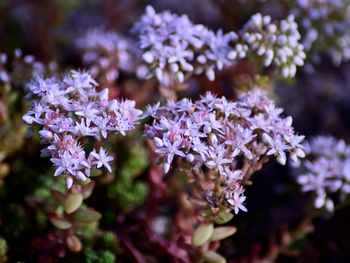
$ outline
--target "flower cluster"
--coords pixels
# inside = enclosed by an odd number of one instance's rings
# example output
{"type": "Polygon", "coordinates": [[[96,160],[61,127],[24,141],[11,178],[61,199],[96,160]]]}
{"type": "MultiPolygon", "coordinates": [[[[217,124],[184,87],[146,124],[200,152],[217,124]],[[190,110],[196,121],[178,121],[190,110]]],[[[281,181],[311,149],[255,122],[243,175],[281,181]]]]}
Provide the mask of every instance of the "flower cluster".
{"type": "Polygon", "coordinates": [[[334,202],[342,202],[350,192],[350,146],[346,144],[344,140],[338,140],[330,136],[319,136],[314,138],[308,143],[307,143],[305,148],[308,158],[302,162],[302,167],[303,171],[297,178],[298,183],[302,186],[302,190],[306,192],[313,191],[315,195],[314,205],[317,209],[325,207],[331,213],[334,209],[334,202]]]}
{"type": "Polygon", "coordinates": [[[13,54],[13,58],[9,58],[8,54],[4,53],[0,53],[0,82],[6,84],[15,83],[21,82],[21,80],[33,77],[34,76],[43,74],[49,71],[55,72],[57,65],[54,63],[50,63],[47,68],[43,63],[36,60],[33,55],[23,55],[22,50],[16,49],[13,54]]]}
{"type": "Polygon", "coordinates": [[[298,30],[298,26],[292,15],[288,16],[286,20],[282,20],[272,24],[270,16],[263,16],[259,13],[252,16],[252,17],[245,26],[243,30],[244,32],[242,37],[244,41],[249,48],[250,52],[253,52],[257,55],[263,57],[263,62],[266,67],[270,66],[272,63],[276,65],[280,71],[281,75],[286,78],[289,77],[294,77],[298,66],[302,66],[306,57],[303,45],[299,43],[301,37],[298,30]]]}
{"type": "Polygon", "coordinates": [[[214,180],[218,181],[218,185],[223,186],[222,192],[211,189],[206,189],[205,194],[213,206],[217,208],[220,204],[234,209],[236,214],[240,209],[245,210],[242,203],[245,199],[243,184],[252,173],[260,169],[263,163],[267,161],[270,156],[275,156],[278,162],[284,165],[286,161],[286,152],[289,152],[292,160],[297,161],[299,157],[304,157],[303,148],[300,143],[305,137],[296,135],[292,126],[292,117],[283,118],[279,117],[283,110],[275,106],[274,102],[267,98],[266,94],[256,88],[250,92],[241,95],[236,102],[228,101],[225,97],[217,98],[209,92],[199,100],[193,103],[188,99],[183,99],[177,102],[169,100],[165,106],[156,105],[148,108],[145,114],[150,116],[154,119],[152,125],[145,128],[145,135],[154,141],[159,158],[163,165],[164,171],[168,172],[176,157],[190,164],[195,171],[208,169],[210,174],[214,175],[214,180]]]}
{"type": "Polygon", "coordinates": [[[203,45],[201,38],[205,29],[203,25],[194,25],[186,15],[178,16],[167,11],[157,14],[151,6],[147,6],[146,13],[141,17],[140,21],[135,24],[133,30],[140,33],[140,46],[144,51],[142,58],[145,62],[151,66],[151,70],[150,75],[154,72],[157,78],[163,85],[167,86],[175,79],[179,82],[183,82],[186,74],[193,72],[194,68],[193,66],[195,51],[200,49],[203,45]]]}
{"type": "Polygon", "coordinates": [[[264,57],[264,66],[270,66],[273,62],[280,70],[283,77],[293,77],[296,72],[296,67],[302,65],[305,58],[303,47],[299,42],[300,36],[293,15],[279,22],[271,23],[271,18],[267,16],[263,17],[259,14],[254,15],[239,35],[232,31],[225,34],[220,30],[215,33],[204,26],[193,24],[186,15],[178,16],[167,11],[157,14],[151,6],[146,7],[146,13],[134,27],[134,31],[140,32],[140,46],[144,53],[142,57],[145,62],[150,68],[149,76],[155,75],[162,85],[167,86],[175,82],[182,83],[185,79],[193,74],[200,74],[204,71],[209,80],[214,80],[215,76],[214,70],[221,70],[225,67],[231,66],[239,60],[247,57],[251,53],[264,57]]]}
{"type": "Polygon", "coordinates": [[[86,67],[88,67],[93,77],[98,79],[99,83],[104,83],[107,87],[109,83],[114,83],[117,78],[118,78],[120,70],[127,72],[133,71],[135,67],[134,63],[135,59],[132,58],[135,52],[136,47],[130,40],[112,31],[106,31],[98,29],[94,29],[87,32],[84,36],[77,39],[76,42],[77,47],[83,52],[83,62],[86,67]]]}
{"type": "Polygon", "coordinates": [[[317,60],[319,56],[318,52],[325,52],[333,59],[334,64],[339,64],[350,59],[350,33],[349,29],[350,25],[350,18],[349,13],[350,7],[347,0],[297,0],[295,5],[292,11],[295,15],[297,20],[300,21],[300,26],[304,36],[302,41],[305,49],[314,53],[313,59],[317,60]]]}
{"type": "Polygon", "coordinates": [[[72,71],[61,80],[54,78],[45,79],[38,77],[28,85],[29,91],[29,98],[33,101],[30,110],[23,116],[23,120],[29,124],[38,124],[42,127],[39,133],[42,139],[42,143],[49,146],[42,150],[42,155],[51,157],[51,161],[56,169],[54,176],[65,174],[67,187],[70,188],[74,180],[85,181],[90,175],[91,168],[104,166],[111,172],[110,160],[113,160],[101,146],[97,152],[95,149],[88,153],[84,149],[81,144],[83,138],[92,137],[99,141],[103,138],[107,138],[108,134],[112,132],[118,132],[123,135],[133,128],[142,112],[139,110],[135,109],[135,102],[127,100],[121,101],[108,99],[108,88],[98,92],[96,90],[97,82],[86,72],[72,71]]]}
{"type": "Polygon", "coordinates": [[[208,79],[212,81],[215,79],[215,74],[214,70],[222,70],[226,67],[233,65],[237,59],[241,59],[246,57],[247,53],[247,46],[238,43],[239,39],[238,35],[234,32],[230,32],[225,34],[220,30],[216,33],[207,29],[203,27],[204,28],[203,32],[201,36],[203,45],[201,49],[196,53],[200,54],[196,59],[195,70],[195,74],[200,74],[203,72],[205,72],[208,79]]]}

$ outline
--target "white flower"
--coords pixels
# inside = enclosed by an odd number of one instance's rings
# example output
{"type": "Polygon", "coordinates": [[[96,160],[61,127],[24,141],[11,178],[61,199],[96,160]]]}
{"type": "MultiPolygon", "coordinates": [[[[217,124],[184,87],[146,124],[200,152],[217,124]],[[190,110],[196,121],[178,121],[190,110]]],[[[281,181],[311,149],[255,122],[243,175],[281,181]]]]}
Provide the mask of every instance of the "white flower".
{"type": "MultiPolygon", "coordinates": [[[[242,182],[247,172],[247,165],[254,169],[261,169],[261,160],[265,160],[269,155],[276,155],[284,165],[287,153],[302,155],[298,150],[304,148],[300,144],[304,136],[297,136],[293,130],[291,118],[284,118],[280,116],[282,109],[276,108],[273,102],[264,93],[256,89],[240,96],[236,102],[230,102],[225,97],[219,98],[209,93],[194,102],[184,99],[176,102],[169,99],[164,106],[157,104],[151,111],[151,125],[146,125],[144,135],[154,142],[156,153],[165,173],[168,172],[175,156],[182,162],[187,162],[193,170],[207,175],[223,188],[221,202],[225,201],[225,206],[230,205],[236,214],[240,210],[247,211],[243,203],[245,199],[243,192],[242,182]]],[[[210,189],[208,189],[208,204],[212,205],[217,201],[211,201],[210,189]]]]}
{"type": "Polygon", "coordinates": [[[335,199],[333,199],[334,193],[340,194],[340,200],[345,200],[345,197],[350,193],[349,189],[350,167],[349,163],[350,157],[349,146],[347,146],[343,140],[338,140],[332,137],[326,136],[319,136],[314,138],[304,146],[308,154],[307,156],[308,160],[301,162],[302,173],[297,177],[297,181],[301,186],[303,191],[310,192],[314,192],[316,196],[314,203],[315,208],[326,208],[329,212],[333,212],[335,199]]]}
{"type": "Polygon", "coordinates": [[[243,195],[243,189],[238,189],[237,191],[233,192],[229,198],[228,197],[227,202],[233,206],[235,214],[238,214],[239,210],[241,210],[245,212],[247,212],[247,210],[243,203],[246,199],[246,196],[243,195]]]}
{"type": "Polygon", "coordinates": [[[39,132],[42,138],[42,144],[48,145],[42,152],[44,156],[49,156],[56,169],[54,175],[57,176],[63,173],[67,174],[67,187],[71,186],[75,180],[85,180],[90,174],[91,167],[96,165],[97,168],[104,166],[111,172],[111,167],[109,163],[113,158],[107,154],[101,147],[98,154],[94,149],[89,155],[88,161],[86,157],[89,154],[80,146],[79,141],[85,137],[94,137],[97,141],[106,138],[112,132],[119,132],[124,136],[129,130],[133,129],[140,118],[142,111],[135,108],[135,102],[128,100],[108,100],[108,89],[97,91],[96,89],[97,83],[88,72],[72,71],[61,80],[52,78],[46,79],[38,77],[30,83],[29,87],[30,97],[33,101],[29,110],[23,117],[24,121],[32,125],[35,123],[43,127],[39,132]]]}
{"type": "Polygon", "coordinates": [[[166,139],[163,142],[163,147],[156,149],[156,153],[165,154],[166,154],[167,158],[166,159],[168,164],[171,164],[175,155],[181,156],[182,157],[186,157],[185,153],[182,152],[179,148],[181,144],[181,141],[179,140],[172,142],[170,140],[166,139]]]}
{"type": "Polygon", "coordinates": [[[101,147],[100,148],[98,153],[94,150],[90,153],[94,158],[95,156],[96,162],[97,162],[96,167],[99,168],[103,166],[105,166],[109,172],[112,172],[111,166],[110,166],[109,162],[113,160],[114,158],[110,156],[108,156],[106,151],[101,147]]]}
{"type": "Polygon", "coordinates": [[[209,152],[208,150],[209,156],[209,162],[208,160],[205,164],[210,168],[216,168],[218,169],[220,173],[224,173],[224,165],[227,164],[232,163],[232,159],[228,159],[226,158],[227,152],[226,152],[224,147],[222,146],[218,146],[214,148],[212,147],[211,146],[209,152]]]}
{"type": "Polygon", "coordinates": [[[264,141],[267,142],[270,149],[269,150],[266,154],[269,155],[275,155],[278,162],[285,166],[286,162],[286,156],[285,151],[290,149],[290,145],[289,147],[285,142],[282,141],[281,137],[277,137],[273,139],[268,135],[265,133],[264,132],[263,137],[264,141]]]}

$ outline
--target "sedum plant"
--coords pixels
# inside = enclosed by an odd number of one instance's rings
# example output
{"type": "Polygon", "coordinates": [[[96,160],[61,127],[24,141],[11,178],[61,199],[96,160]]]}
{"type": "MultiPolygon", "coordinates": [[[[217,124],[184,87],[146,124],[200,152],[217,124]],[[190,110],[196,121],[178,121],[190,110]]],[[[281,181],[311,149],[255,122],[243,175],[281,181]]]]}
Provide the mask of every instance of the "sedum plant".
{"type": "Polygon", "coordinates": [[[348,61],[350,57],[350,34],[348,29],[350,25],[349,4],[347,0],[297,0],[292,7],[291,11],[299,22],[304,36],[302,42],[306,50],[311,53],[312,60],[317,63],[320,59],[320,54],[325,53],[330,57],[335,65],[348,61]]]}
{"type": "Polygon", "coordinates": [[[87,31],[85,34],[77,39],[75,44],[81,53],[83,65],[87,68],[92,76],[98,81],[101,86],[109,88],[110,92],[114,90],[111,89],[116,86],[116,81],[120,75],[120,71],[129,73],[135,71],[137,66],[136,51],[136,45],[129,39],[121,35],[114,32],[100,29],[93,29],[87,31]]]}
{"type": "Polygon", "coordinates": [[[202,25],[193,24],[186,15],[178,16],[167,11],[157,14],[152,7],[148,6],[144,15],[134,26],[134,30],[140,34],[140,46],[143,51],[142,59],[149,67],[149,77],[156,76],[160,83],[166,87],[183,82],[194,74],[200,74],[204,72],[209,80],[213,81],[215,77],[215,70],[222,70],[237,63],[241,59],[255,57],[262,60],[262,64],[266,67],[273,65],[278,69],[279,75],[285,78],[295,76],[297,66],[304,65],[305,54],[303,50],[303,46],[300,42],[301,37],[298,31],[298,27],[292,15],[285,20],[272,22],[270,16],[264,16],[255,13],[238,34],[232,31],[224,34],[222,30],[215,32],[202,25]]]}
{"type": "Polygon", "coordinates": [[[49,156],[55,168],[54,176],[64,175],[67,189],[71,188],[74,182],[86,182],[91,173],[91,169],[100,169],[103,165],[110,173],[112,170],[110,163],[113,159],[103,147],[95,148],[91,152],[86,152],[81,143],[85,138],[94,138],[97,142],[106,139],[111,132],[117,132],[123,135],[130,130],[134,128],[142,112],[135,108],[135,102],[128,100],[109,100],[108,95],[108,89],[104,89],[100,91],[95,90],[98,84],[87,72],[72,71],[61,80],[54,78],[43,79],[39,77],[28,85],[29,93],[28,97],[32,100],[31,107],[27,113],[23,116],[23,120],[30,125],[37,124],[41,126],[39,133],[42,139],[41,143],[48,146],[42,150],[42,156],[49,156]]]}
{"type": "MultiPolygon", "coordinates": [[[[284,166],[287,159],[286,153],[290,154],[292,161],[297,162],[299,157],[305,157],[304,147],[300,144],[305,137],[296,134],[293,129],[291,116],[283,119],[280,115],[283,110],[279,108],[258,88],[247,93],[241,94],[235,102],[227,100],[225,97],[219,98],[209,93],[194,102],[186,98],[175,102],[169,99],[163,107],[158,104],[148,108],[146,115],[150,116],[153,120],[152,124],[145,127],[145,135],[153,141],[158,158],[158,162],[162,163],[164,172],[167,173],[173,167],[187,172],[192,189],[190,200],[199,210],[198,216],[201,223],[193,233],[192,244],[196,246],[204,246],[207,242],[220,240],[234,233],[232,228],[214,228],[213,223],[224,224],[231,220],[233,216],[241,211],[247,212],[245,205],[246,197],[244,193],[245,188],[250,182],[250,176],[257,171],[273,156],[284,166]]],[[[209,255],[203,253],[204,258],[209,255]]],[[[213,253],[213,257],[219,255],[213,253]]]]}
{"type": "Polygon", "coordinates": [[[330,213],[334,212],[335,207],[344,204],[347,200],[350,190],[350,156],[349,158],[350,149],[344,140],[339,140],[331,136],[318,136],[311,139],[305,146],[308,158],[302,162],[302,167],[297,179],[304,192],[312,192],[314,195],[313,205],[317,209],[325,208],[330,213]]]}
{"type": "MultiPolygon", "coordinates": [[[[292,80],[306,61],[306,53],[312,55],[327,51],[335,62],[347,61],[347,17],[339,5],[346,1],[326,1],[316,0],[282,4],[292,8],[282,16],[256,9],[235,23],[235,31],[226,30],[192,22],[188,16],[165,11],[157,12],[150,5],[131,30],[138,36],[138,41],[111,29],[114,25],[107,23],[109,30],[88,30],[85,35],[72,41],[84,70],[66,70],[73,65],[65,65],[66,74],[47,77],[48,70],[55,71],[55,64],[50,64],[47,68],[32,57],[15,52],[18,62],[13,72],[8,71],[7,56],[0,53],[0,82],[4,89],[0,91],[0,120],[6,127],[0,130],[0,138],[13,138],[12,129],[21,130],[21,137],[12,145],[16,150],[22,147],[24,135],[23,123],[8,125],[9,114],[16,105],[11,95],[25,91],[11,82],[27,83],[29,107],[21,119],[33,129],[27,135],[38,134],[27,146],[21,159],[6,163],[11,152],[10,147],[0,142],[0,179],[5,174],[14,177],[25,170],[18,167],[21,161],[34,160],[40,144],[43,148],[40,155],[49,159],[48,171],[39,170],[42,176],[37,176],[38,170],[29,165],[27,197],[13,202],[6,211],[25,222],[12,235],[16,237],[25,236],[33,211],[41,211],[35,218],[41,225],[32,231],[41,236],[31,240],[31,247],[40,254],[40,262],[55,262],[56,258],[71,262],[171,262],[207,262],[222,263],[236,253],[236,247],[231,242],[240,242],[240,237],[229,239],[235,232],[239,235],[252,226],[245,222],[254,219],[254,209],[247,205],[252,201],[249,187],[254,181],[253,174],[259,172],[272,159],[285,166],[281,172],[288,171],[287,160],[302,167],[297,179],[303,191],[314,193],[313,206],[332,212],[345,203],[349,191],[348,160],[348,147],[343,140],[337,140],[332,137],[319,137],[303,144],[304,136],[295,132],[299,126],[273,99],[277,97],[272,88],[280,79],[292,80]],[[28,67],[31,81],[20,79],[28,67]],[[328,48],[333,38],[336,48],[328,48]],[[131,99],[123,99],[118,96],[127,94],[131,99]],[[36,183],[41,186],[30,189],[36,183]]],[[[274,242],[265,258],[257,243],[254,253],[241,261],[271,262],[283,253],[290,253],[293,242],[311,232],[313,216],[307,215],[301,227],[295,227],[297,233],[290,233],[286,226],[280,237],[268,237],[274,242]]],[[[0,233],[0,261],[14,258],[13,241],[7,239],[14,227],[0,233]]],[[[18,186],[12,181],[8,192],[0,192],[0,196],[6,196],[18,186]]],[[[267,3],[252,0],[261,6],[267,3]]],[[[16,112],[20,121],[23,112],[16,112]]],[[[65,56],[69,63],[76,63],[65,56]]],[[[221,6],[226,1],[217,1],[221,6]]]]}
{"type": "Polygon", "coordinates": [[[90,196],[96,183],[88,178],[99,174],[99,169],[103,167],[112,172],[111,162],[114,158],[108,154],[104,148],[98,145],[112,133],[119,133],[123,135],[134,128],[142,112],[135,108],[135,102],[128,100],[108,100],[108,89],[97,90],[98,83],[88,73],[73,70],[62,79],[38,77],[28,84],[29,93],[27,98],[31,100],[30,108],[22,118],[27,124],[40,126],[39,134],[41,138],[41,143],[47,146],[41,152],[43,157],[48,156],[55,169],[54,176],[63,177],[68,191],[63,193],[52,188],[51,192],[57,203],[55,210],[48,213],[49,219],[54,226],[62,231],[59,235],[69,249],[73,252],[79,252],[82,248],[82,244],[77,235],[85,225],[89,225],[95,223],[101,218],[101,214],[85,206],[82,201],[90,196]],[[93,142],[89,145],[89,141],[93,142]]]}

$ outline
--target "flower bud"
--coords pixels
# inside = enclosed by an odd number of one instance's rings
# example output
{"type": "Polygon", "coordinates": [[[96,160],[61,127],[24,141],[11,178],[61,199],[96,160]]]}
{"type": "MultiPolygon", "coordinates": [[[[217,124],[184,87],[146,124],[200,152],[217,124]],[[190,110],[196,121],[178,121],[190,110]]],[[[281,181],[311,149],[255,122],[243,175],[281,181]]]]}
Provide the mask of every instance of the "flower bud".
{"type": "Polygon", "coordinates": [[[214,70],[210,69],[208,69],[206,70],[206,74],[207,78],[211,81],[214,81],[215,79],[215,75],[214,70]]]}
{"type": "Polygon", "coordinates": [[[65,182],[67,189],[70,189],[71,188],[73,184],[73,180],[72,177],[68,176],[67,176],[65,180],[65,182]]]}
{"type": "Polygon", "coordinates": [[[53,136],[52,132],[51,132],[47,130],[40,130],[39,133],[43,138],[48,139],[52,139],[53,137],[53,136]]]}
{"type": "Polygon", "coordinates": [[[22,118],[24,122],[26,122],[28,124],[33,124],[33,123],[35,119],[34,117],[28,115],[24,115],[22,118]]]}
{"type": "Polygon", "coordinates": [[[195,157],[191,154],[189,154],[186,156],[186,160],[191,163],[192,161],[193,163],[194,158],[195,157]]]}
{"type": "Polygon", "coordinates": [[[143,54],[142,57],[145,62],[150,64],[154,61],[154,57],[150,54],[152,53],[147,52],[143,54]]]}
{"type": "Polygon", "coordinates": [[[168,172],[170,168],[170,164],[168,163],[164,163],[163,165],[163,169],[164,173],[168,173],[168,172]]]}
{"type": "Polygon", "coordinates": [[[158,137],[154,137],[154,141],[156,146],[159,148],[163,146],[163,141],[158,137]]]}

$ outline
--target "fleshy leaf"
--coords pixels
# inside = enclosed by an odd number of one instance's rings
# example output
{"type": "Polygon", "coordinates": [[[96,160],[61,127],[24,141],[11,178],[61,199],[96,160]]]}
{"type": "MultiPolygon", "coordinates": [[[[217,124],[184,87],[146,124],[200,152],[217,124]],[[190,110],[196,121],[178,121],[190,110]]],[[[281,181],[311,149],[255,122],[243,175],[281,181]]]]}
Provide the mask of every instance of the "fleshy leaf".
{"type": "Polygon", "coordinates": [[[213,233],[214,229],[213,223],[206,223],[199,225],[199,226],[195,231],[192,240],[192,244],[196,246],[200,246],[204,244],[209,240],[213,233]]]}

